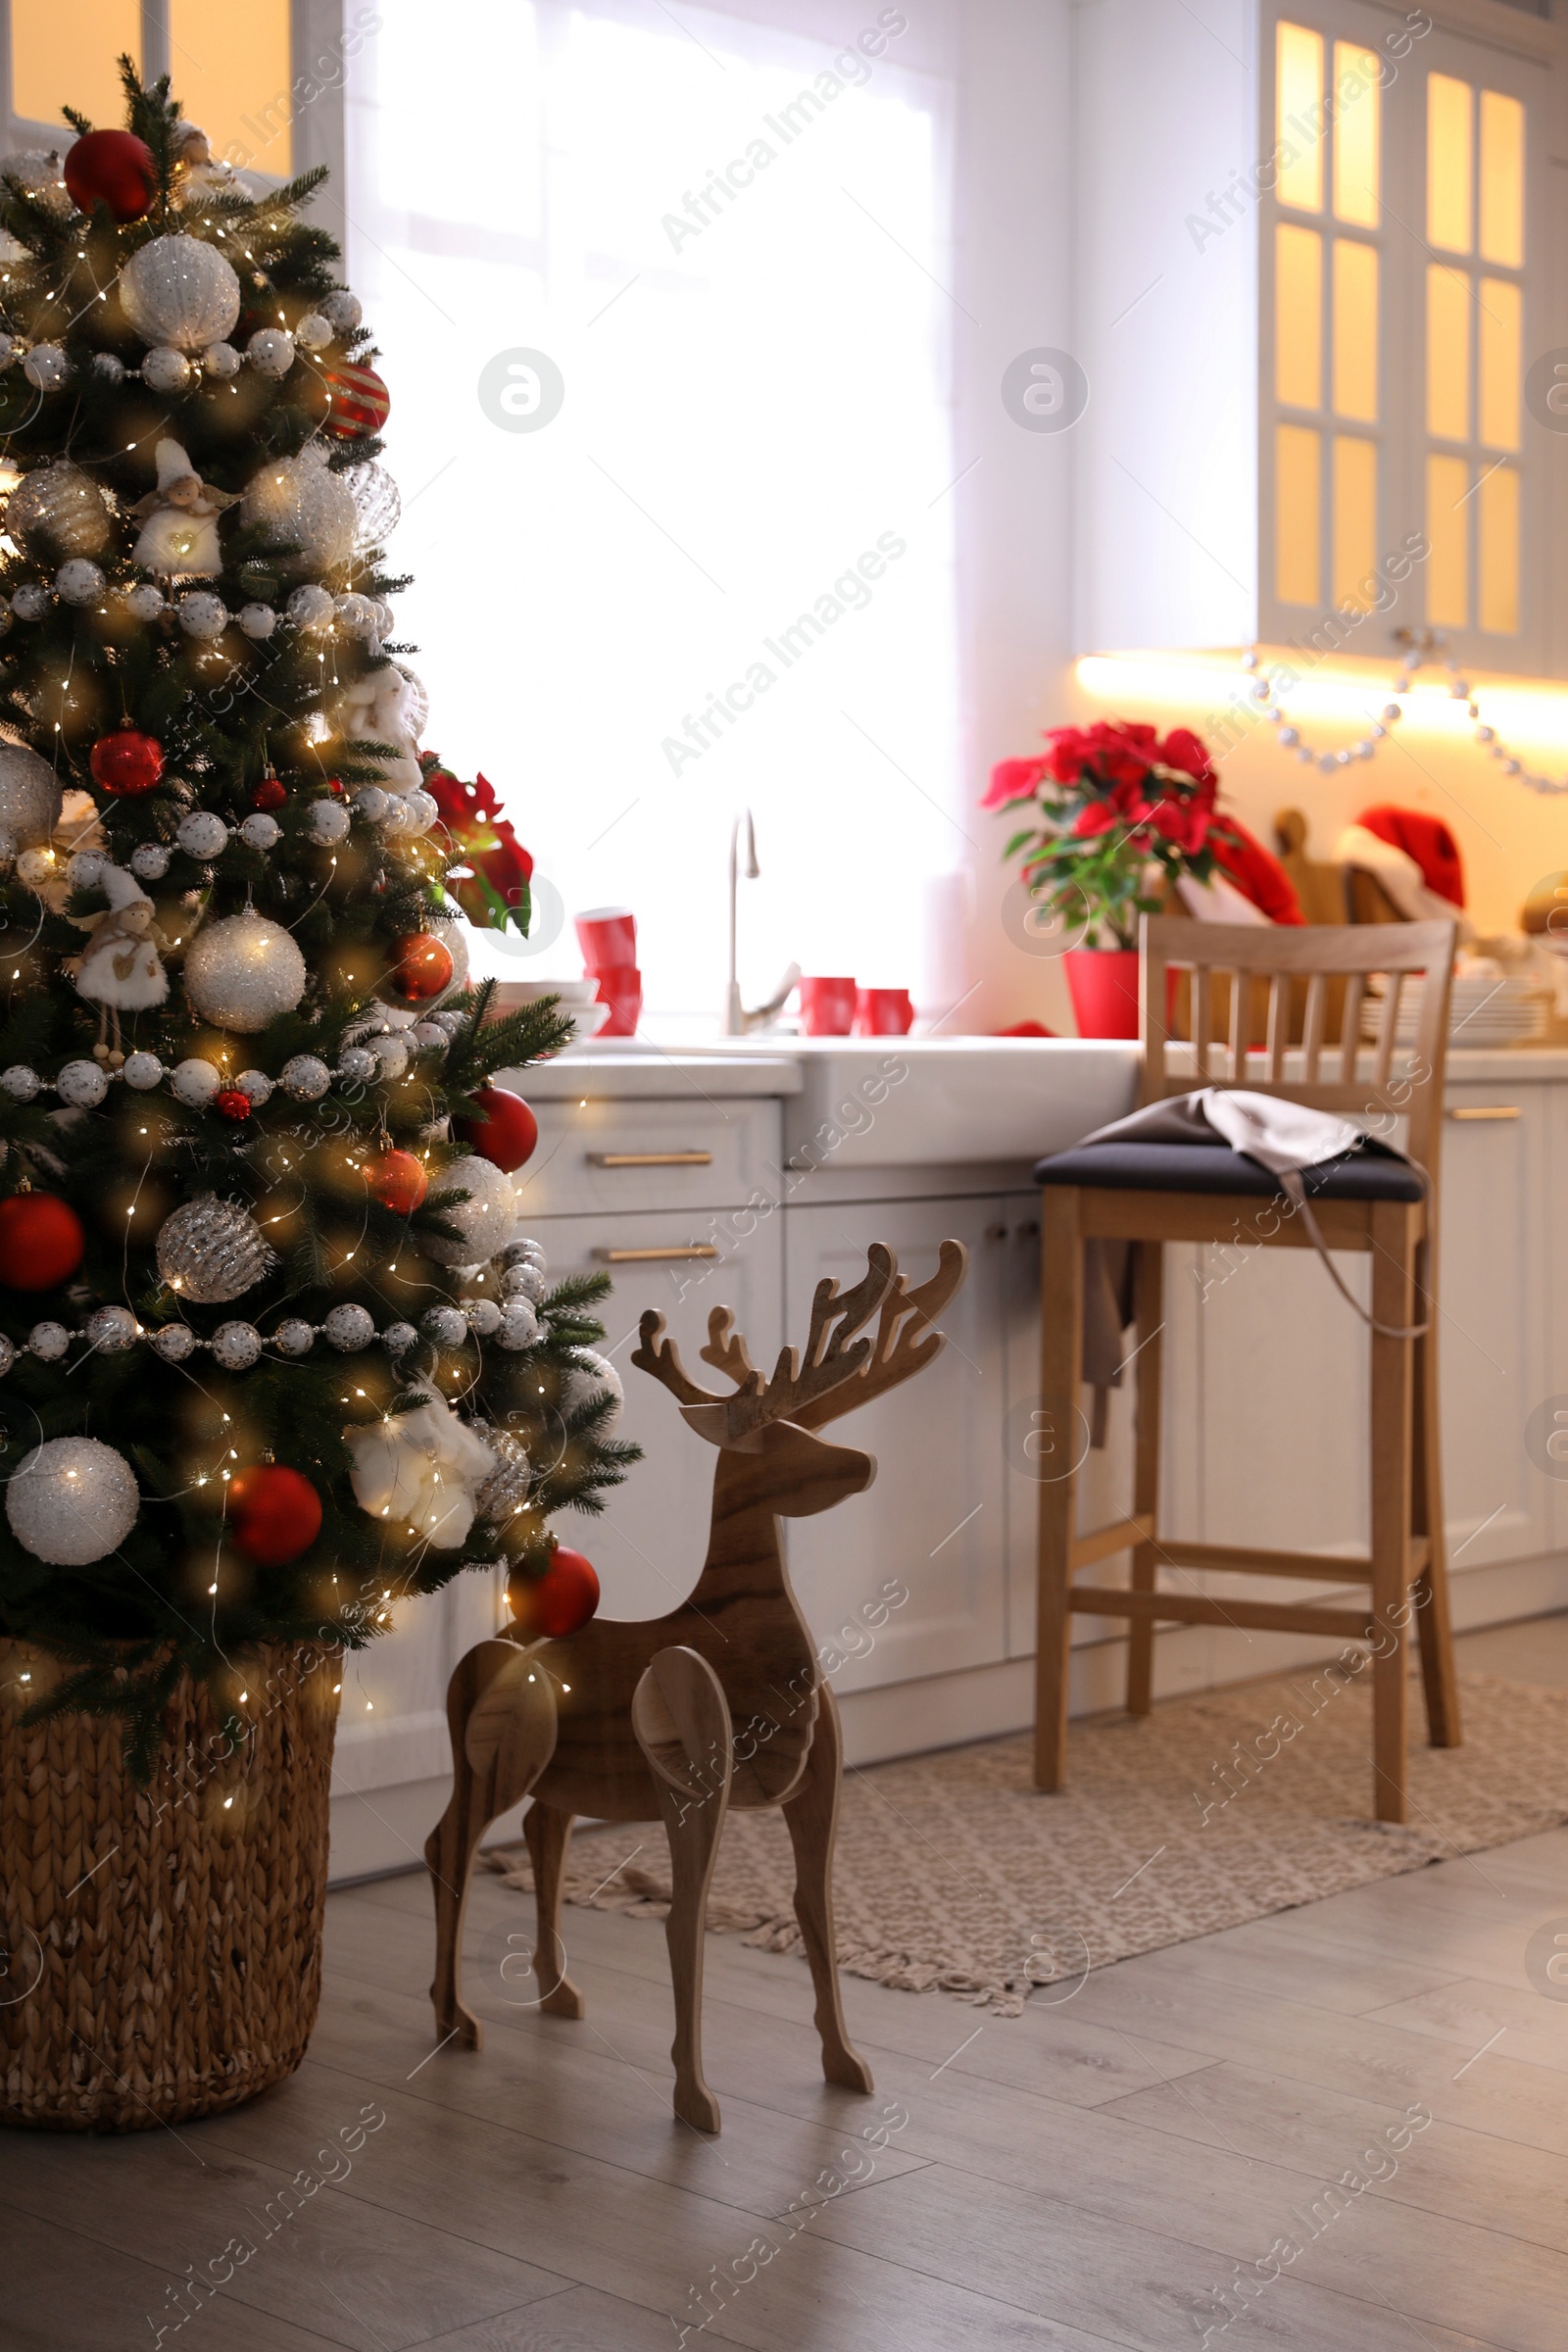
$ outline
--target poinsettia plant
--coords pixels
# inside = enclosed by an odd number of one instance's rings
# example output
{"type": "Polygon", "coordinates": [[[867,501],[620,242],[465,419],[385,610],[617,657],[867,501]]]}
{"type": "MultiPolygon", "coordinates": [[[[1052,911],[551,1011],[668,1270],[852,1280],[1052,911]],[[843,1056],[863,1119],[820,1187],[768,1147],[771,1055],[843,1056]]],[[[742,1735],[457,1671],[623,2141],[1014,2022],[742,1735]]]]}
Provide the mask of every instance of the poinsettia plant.
{"type": "Polygon", "coordinates": [[[460,862],[449,873],[445,884],[471,922],[483,928],[505,929],[510,922],[526,936],[531,920],[530,883],[534,862],[504,812],[495,789],[480,772],[471,782],[461,781],[431,753],[419,756],[425,790],[431,794],[460,862]]]}
{"type": "Polygon", "coordinates": [[[1062,726],[1045,731],[1046,754],[997,764],[981,807],[991,810],[1032,804],[1035,819],[1012,836],[1003,854],[1007,862],[1022,854],[1022,874],[1032,893],[1089,947],[1136,948],[1140,915],[1159,911],[1168,887],[1183,875],[1206,881],[1215,869],[1215,842],[1236,838],[1215,810],[1218,782],[1202,740],[1184,727],[1163,736],[1146,722],[1098,721],[1086,727],[1062,726]]]}

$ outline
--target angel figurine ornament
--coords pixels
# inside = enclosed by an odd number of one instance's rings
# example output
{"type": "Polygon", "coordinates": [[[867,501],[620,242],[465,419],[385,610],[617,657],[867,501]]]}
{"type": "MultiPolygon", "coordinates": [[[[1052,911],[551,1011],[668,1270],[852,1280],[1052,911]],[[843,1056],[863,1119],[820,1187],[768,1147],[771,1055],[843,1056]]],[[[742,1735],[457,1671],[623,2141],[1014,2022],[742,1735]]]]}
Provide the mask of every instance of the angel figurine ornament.
{"type": "Polygon", "coordinates": [[[202,481],[182,446],[165,437],[156,446],[158,486],[128,510],[143,525],[133,551],[133,562],[160,576],[217,576],[223,567],[217,519],[222,511],[238,503],[238,494],[225,493],[202,481]]]}
{"type": "Polygon", "coordinates": [[[169,980],[161,957],[171,944],[158,927],[153,905],[126,870],[111,865],[102,874],[101,886],[110,902],[108,909],[92,916],[71,918],[91,936],[81,956],[67,966],[81,997],[100,1004],[100,1030],[94,1057],[118,1068],[123,1061],[120,1013],[153,1008],[168,1000],[169,980]]]}

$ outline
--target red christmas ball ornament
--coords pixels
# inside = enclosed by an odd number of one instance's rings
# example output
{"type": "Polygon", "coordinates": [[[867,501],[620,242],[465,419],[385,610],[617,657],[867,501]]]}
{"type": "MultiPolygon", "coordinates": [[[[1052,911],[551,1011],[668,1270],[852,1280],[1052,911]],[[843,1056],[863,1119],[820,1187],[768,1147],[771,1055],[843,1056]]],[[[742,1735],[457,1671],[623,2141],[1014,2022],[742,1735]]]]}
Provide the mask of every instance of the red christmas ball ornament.
{"type": "Polygon", "coordinates": [[[581,1552],[558,1544],[546,1573],[536,1580],[518,1576],[508,1585],[508,1599],[514,1620],[526,1639],[561,1638],[573,1634],[594,1616],[600,1601],[600,1584],[594,1567],[581,1552]]]}
{"type": "Polygon", "coordinates": [[[0,1200],[0,1283],[21,1291],[39,1292],[55,1288],[75,1273],[85,1252],[84,1230],[74,1210],[63,1199],[37,1193],[24,1193],[0,1200]]]}
{"type": "Polygon", "coordinates": [[[213,1106],[216,1111],[226,1118],[237,1122],[251,1117],[253,1107],[249,1097],[237,1088],[219,1090],[213,1097],[213,1106]]]}
{"type": "Polygon", "coordinates": [[[254,810],[267,812],[281,807],[288,798],[286,788],[277,776],[270,774],[262,778],[253,789],[250,798],[250,805],[254,810]]]}
{"type": "Polygon", "coordinates": [[[158,183],[152,152],[140,138],[124,130],[95,130],[79,136],[66,153],[63,174],[68,192],[78,210],[89,215],[99,201],[104,202],[117,221],[123,223],[142,218],[148,210],[158,183]]]}
{"type": "Polygon", "coordinates": [[[282,1464],[247,1467],[229,1482],[227,1496],[228,1533],[234,1547],[259,1566],[279,1567],[296,1559],[316,1541],[322,1523],[322,1504],[316,1488],[299,1472],[282,1464]]]}
{"type": "Polygon", "coordinates": [[[121,796],[137,796],[149,792],[158,784],[164,769],[164,748],[155,738],[127,727],[96,740],[90,753],[90,766],[93,779],[109,793],[121,796]]]}
{"type": "Polygon", "coordinates": [[[400,1215],[409,1215],[423,1202],[428,1189],[428,1174],[424,1165],[414,1152],[394,1149],[382,1153],[367,1170],[370,1193],[383,1206],[400,1215]]]}
{"type": "Polygon", "coordinates": [[[338,437],[347,439],[364,438],[379,433],[387,419],[391,400],[386,384],[373,368],[344,362],[326,368],[322,373],[331,396],[326,428],[338,437]]]}
{"type": "Polygon", "coordinates": [[[451,984],[456,970],[452,954],[442,941],[427,932],[405,937],[398,944],[392,970],[398,989],[412,1003],[438,998],[451,984]]]}
{"type": "Polygon", "coordinates": [[[455,1121],[458,1137],[473,1152],[485,1157],[505,1173],[512,1173],[523,1165],[533,1152],[538,1139],[538,1120],[524,1100],[509,1090],[488,1086],[476,1090],[473,1097],[482,1114],[479,1118],[455,1121]]]}

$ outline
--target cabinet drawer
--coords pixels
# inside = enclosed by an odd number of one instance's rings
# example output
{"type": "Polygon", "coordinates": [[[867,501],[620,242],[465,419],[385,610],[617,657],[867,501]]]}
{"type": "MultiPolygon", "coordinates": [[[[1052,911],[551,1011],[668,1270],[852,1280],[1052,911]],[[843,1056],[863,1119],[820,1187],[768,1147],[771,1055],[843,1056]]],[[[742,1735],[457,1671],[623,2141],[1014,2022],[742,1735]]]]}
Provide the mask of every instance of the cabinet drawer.
{"type": "Polygon", "coordinates": [[[739,1208],[759,1190],[775,1200],[778,1193],[779,1104],[771,1099],[612,1101],[585,1095],[581,1101],[539,1104],[539,1143],[530,1162],[514,1179],[523,1220],[550,1215],[739,1208]]]}

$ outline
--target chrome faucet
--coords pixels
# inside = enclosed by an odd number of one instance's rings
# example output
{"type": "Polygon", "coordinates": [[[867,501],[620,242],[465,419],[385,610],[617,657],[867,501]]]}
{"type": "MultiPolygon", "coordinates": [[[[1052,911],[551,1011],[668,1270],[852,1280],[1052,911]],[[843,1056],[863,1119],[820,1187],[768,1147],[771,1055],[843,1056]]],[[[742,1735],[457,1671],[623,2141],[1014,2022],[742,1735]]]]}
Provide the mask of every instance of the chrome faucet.
{"type": "Polygon", "coordinates": [[[749,807],[733,821],[728,863],[728,980],[720,1034],[729,1037],[741,1037],[778,1015],[801,975],[800,964],[791,962],[772,998],[760,1006],[749,1008],[744,1005],[738,980],[738,903],[740,878],[758,879],[760,871],[757,856],[754,819],[749,807]],[[741,865],[741,843],[743,828],[745,839],[745,865],[741,865]]]}

